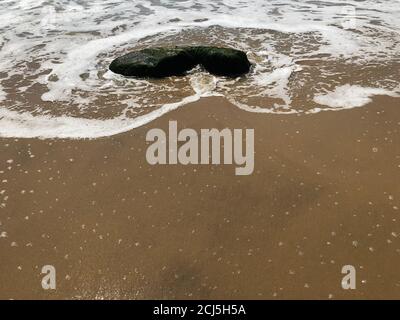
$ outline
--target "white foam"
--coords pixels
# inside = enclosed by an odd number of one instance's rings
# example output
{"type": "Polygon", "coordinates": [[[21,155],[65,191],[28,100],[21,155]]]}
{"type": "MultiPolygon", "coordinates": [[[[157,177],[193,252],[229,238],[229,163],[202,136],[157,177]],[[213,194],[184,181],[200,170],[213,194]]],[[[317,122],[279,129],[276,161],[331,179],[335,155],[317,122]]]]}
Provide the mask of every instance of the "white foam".
{"type": "MultiPolygon", "coordinates": [[[[254,77],[253,78],[255,83],[261,88],[265,88],[262,95],[283,100],[285,104],[280,106],[284,108],[290,107],[291,99],[289,93],[289,79],[294,72],[300,71],[303,69],[294,63],[293,59],[285,55],[280,54],[263,52],[258,53],[267,55],[267,59],[273,67],[272,71],[263,70],[261,67],[256,68],[254,77]]],[[[277,104],[276,107],[280,107],[277,104]]]]}
{"type": "Polygon", "coordinates": [[[251,106],[240,102],[234,99],[229,99],[230,102],[237,107],[245,111],[254,113],[267,114],[279,114],[283,115],[296,114],[301,113],[297,110],[288,108],[287,109],[283,108],[277,109],[275,104],[273,107],[264,107],[266,108],[255,106],[251,106]]]}
{"type": "MultiPolygon", "coordinates": [[[[378,95],[385,95],[393,97],[400,97],[399,93],[380,88],[362,87],[358,85],[353,85],[347,84],[342,86],[336,87],[334,91],[316,95],[313,100],[317,103],[321,105],[327,106],[333,109],[338,110],[346,109],[364,106],[372,101],[371,97],[378,95]]],[[[320,111],[319,107],[310,111],[311,113],[316,111],[320,111]]]]}
{"type": "Polygon", "coordinates": [[[0,85],[0,102],[6,99],[6,94],[2,87],[0,85]]]}
{"type": "Polygon", "coordinates": [[[193,89],[196,93],[198,95],[202,97],[207,97],[219,95],[214,92],[215,88],[216,89],[218,81],[216,77],[211,75],[204,72],[197,72],[191,75],[190,76],[190,83],[193,89]]]}
{"type": "MultiPolygon", "coordinates": [[[[52,69],[51,74],[41,77],[40,82],[48,86],[49,91],[41,96],[44,101],[68,101],[72,100],[71,93],[74,89],[90,91],[94,88],[81,78],[81,74],[95,70],[96,64],[96,58],[99,54],[124,43],[136,41],[152,35],[178,32],[184,29],[198,27],[206,27],[217,25],[229,28],[247,28],[273,30],[288,33],[298,33],[317,32],[325,38],[324,45],[320,47],[321,52],[341,56],[350,56],[359,50],[360,38],[353,34],[331,24],[333,15],[341,13],[339,9],[325,8],[325,11],[318,12],[318,7],[311,7],[316,17],[320,16],[324,18],[325,22],[315,21],[303,18],[304,13],[296,12],[297,6],[292,2],[293,10],[281,9],[284,13],[278,20],[268,13],[275,6],[261,1],[251,4],[241,1],[230,1],[220,5],[216,11],[211,2],[204,1],[204,12],[208,12],[208,20],[201,22],[192,21],[205,15],[195,9],[195,1],[187,1],[174,8],[174,3],[168,3],[168,8],[155,5],[148,1],[139,1],[137,4],[153,12],[150,16],[133,28],[117,35],[107,35],[103,38],[76,42],[68,42],[68,38],[57,37],[52,44],[48,44],[47,52],[67,51],[65,56],[60,63],[44,63],[42,69],[52,69]],[[177,16],[182,20],[174,23],[167,23],[169,19],[177,16]],[[57,76],[58,81],[49,81],[50,77],[57,76]],[[185,14],[180,10],[179,6],[185,6],[185,14]],[[252,10],[258,6],[260,10],[252,10]]],[[[102,18],[102,8],[95,5],[88,12],[80,10],[67,10],[63,13],[55,12],[56,16],[54,28],[60,25],[68,31],[75,31],[80,30],[79,20],[85,20],[85,31],[111,28],[117,25],[112,21],[102,22],[101,28],[90,19],[90,12],[98,18],[102,18]]],[[[117,3],[116,8],[126,9],[123,3],[117,3]]],[[[16,48],[8,46],[9,51],[14,52],[16,48]]],[[[22,53],[26,48],[21,47],[17,50],[22,53]]],[[[120,22],[125,22],[123,15],[120,22]]],[[[24,7],[32,7],[24,3],[24,7]]],[[[137,7],[133,7],[134,11],[138,11],[137,7]]]]}
{"type": "MultiPolygon", "coordinates": [[[[153,0],[137,0],[133,3],[125,0],[80,1],[60,0],[55,2],[42,0],[3,0],[0,9],[0,72],[3,78],[0,82],[0,101],[6,101],[8,108],[18,105],[19,113],[0,107],[0,137],[95,138],[123,132],[155,119],[166,112],[200,97],[222,95],[246,111],[264,113],[295,113],[305,111],[292,108],[292,89],[301,87],[301,81],[293,84],[291,78],[295,72],[301,71],[295,61],[323,55],[326,63],[342,61],[337,70],[327,70],[322,84],[315,82],[315,91],[308,93],[321,107],[312,110],[338,110],[365,105],[374,94],[393,94],[393,88],[384,81],[399,82],[395,75],[390,79],[377,73],[378,79],[370,79],[369,87],[339,85],[333,93],[319,92],[319,88],[330,84],[329,75],[345,68],[347,62],[368,60],[386,67],[386,63],[398,58],[400,36],[399,2],[395,0],[382,0],[348,1],[344,4],[335,0],[314,1],[216,0],[157,1],[153,0]],[[179,86],[128,79],[105,72],[110,61],[118,54],[127,52],[138,44],[147,46],[169,43],[168,37],[181,35],[190,30],[206,43],[215,43],[232,46],[261,55],[252,74],[238,82],[205,75],[189,75],[189,79],[178,80],[179,86]],[[64,116],[52,117],[48,115],[63,102],[63,109],[72,106],[80,111],[97,111],[99,101],[105,101],[111,95],[110,109],[118,105],[112,119],[100,120],[64,116]],[[40,107],[23,98],[39,81],[45,92],[40,98],[47,103],[40,107]],[[119,114],[119,108],[123,104],[142,113],[149,106],[160,109],[134,119],[119,114]],[[355,18],[343,15],[343,5],[352,6],[357,14],[354,21],[357,31],[344,28],[343,19],[355,18]],[[282,100],[282,104],[268,107],[252,106],[247,98],[274,98],[282,100]],[[154,98],[159,96],[161,101],[173,101],[176,93],[185,98],[180,102],[163,105],[154,98]],[[6,92],[19,92],[18,101],[7,101],[6,92]],[[20,79],[15,86],[5,87],[5,80],[20,79]],[[216,31],[208,32],[213,25],[223,27],[216,31]],[[29,62],[35,62],[39,67],[28,67],[29,62]],[[290,48],[281,48],[283,43],[290,48]],[[196,96],[191,96],[193,88],[196,96]]],[[[308,69],[294,77],[307,79],[308,69]]]]}
{"type": "Polygon", "coordinates": [[[198,94],[184,98],[182,101],[163,105],[162,107],[145,115],[130,119],[123,115],[112,119],[104,120],[86,119],[63,116],[57,117],[45,116],[47,115],[34,116],[29,113],[20,113],[15,111],[11,111],[0,107],[0,137],[7,138],[33,138],[50,139],[54,138],[61,139],[92,139],[111,136],[125,132],[144,125],[177,108],[186,104],[197,101],[200,97],[198,94]]]}

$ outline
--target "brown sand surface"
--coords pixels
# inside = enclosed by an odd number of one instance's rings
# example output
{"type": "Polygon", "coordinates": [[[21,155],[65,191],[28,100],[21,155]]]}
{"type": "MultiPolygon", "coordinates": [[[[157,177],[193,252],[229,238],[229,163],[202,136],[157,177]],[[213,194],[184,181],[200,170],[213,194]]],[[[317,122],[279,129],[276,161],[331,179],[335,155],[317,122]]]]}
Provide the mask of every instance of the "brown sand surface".
{"type": "Polygon", "coordinates": [[[337,112],[325,112],[313,115],[264,115],[242,111],[221,98],[207,98],[174,111],[147,125],[124,134],[97,140],[72,140],[0,139],[0,299],[31,299],[115,298],[146,299],[154,298],[205,299],[303,299],[400,298],[400,99],[379,97],[366,107],[337,112]],[[169,120],[177,120],[179,128],[255,128],[255,170],[251,176],[235,177],[233,165],[207,166],[180,165],[152,166],[146,162],[146,132],[151,128],[161,128],[167,131],[169,120]],[[41,288],[41,267],[50,264],[57,269],[57,290],[47,292],[41,288]],[[341,267],[350,264],[357,268],[357,290],[341,289],[341,267]]]}

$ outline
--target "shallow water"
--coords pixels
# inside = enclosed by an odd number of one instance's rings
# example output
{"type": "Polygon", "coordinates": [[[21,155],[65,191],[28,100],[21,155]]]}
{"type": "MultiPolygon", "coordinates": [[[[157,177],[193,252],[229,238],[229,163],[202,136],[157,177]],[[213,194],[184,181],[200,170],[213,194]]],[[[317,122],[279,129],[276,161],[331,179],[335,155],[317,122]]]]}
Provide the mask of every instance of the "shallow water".
{"type": "Polygon", "coordinates": [[[234,1],[154,1],[142,0],[130,2],[118,0],[94,1],[25,1],[1,1],[0,13],[0,137],[80,138],[93,138],[111,135],[130,130],[153,120],[169,111],[205,96],[224,96],[235,105],[250,112],[269,113],[314,113],[326,110],[339,110],[364,106],[375,95],[399,96],[400,92],[400,2],[396,0],[374,1],[234,1]],[[199,69],[194,70],[184,77],[161,80],[141,80],[125,78],[108,71],[108,65],[117,56],[139,48],[163,45],[185,45],[190,44],[231,46],[246,51],[254,67],[249,75],[232,80],[212,76],[199,69]]]}

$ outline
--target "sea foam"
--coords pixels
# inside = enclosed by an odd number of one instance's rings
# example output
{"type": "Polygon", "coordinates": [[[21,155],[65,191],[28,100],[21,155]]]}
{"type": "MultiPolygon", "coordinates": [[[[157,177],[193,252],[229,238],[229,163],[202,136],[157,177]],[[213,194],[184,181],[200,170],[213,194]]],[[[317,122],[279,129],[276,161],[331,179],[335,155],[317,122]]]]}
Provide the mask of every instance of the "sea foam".
{"type": "Polygon", "coordinates": [[[0,7],[0,137],[83,138],[98,138],[126,131],[153,120],[169,111],[203,96],[223,96],[240,108],[250,112],[291,114],[344,109],[366,105],[375,94],[395,95],[399,81],[400,22],[398,1],[377,0],[349,1],[344,4],[333,0],[300,2],[292,0],[273,1],[213,0],[162,1],[150,0],[138,0],[133,3],[124,0],[82,1],[6,0],[0,7]],[[235,47],[247,51],[254,68],[248,76],[238,79],[211,78],[201,72],[177,79],[158,81],[122,78],[107,71],[109,63],[117,56],[138,48],[172,44],[210,44],[235,47]],[[324,91],[334,83],[336,88],[332,93],[324,91]]]}
{"type": "MultiPolygon", "coordinates": [[[[321,105],[327,106],[333,109],[346,109],[364,106],[372,101],[373,96],[381,95],[385,95],[393,97],[400,97],[400,92],[390,91],[385,89],[379,88],[362,87],[357,85],[346,84],[342,86],[336,87],[334,91],[328,92],[324,94],[315,95],[314,100],[315,102],[321,105]]],[[[313,109],[316,110],[321,110],[319,109],[313,109]]]]}

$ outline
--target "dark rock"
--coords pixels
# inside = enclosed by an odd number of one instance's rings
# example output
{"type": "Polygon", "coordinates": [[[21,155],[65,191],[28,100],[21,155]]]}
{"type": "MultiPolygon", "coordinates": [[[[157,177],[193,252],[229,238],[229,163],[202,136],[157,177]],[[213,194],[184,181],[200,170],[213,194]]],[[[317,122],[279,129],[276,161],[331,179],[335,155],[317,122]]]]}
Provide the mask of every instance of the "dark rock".
{"type": "Polygon", "coordinates": [[[192,69],[197,64],[194,58],[184,50],[177,48],[173,49],[159,48],[152,48],[148,49],[145,49],[127,54],[116,59],[110,64],[110,70],[114,72],[125,76],[146,77],[156,77],[154,78],[166,77],[176,75],[183,75],[188,70],[192,69]]]}
{"type": "Polygon", "coordinates": [[[251,65],[245,53],[241,51],[229,48],[224,48],[199,46],[200,47],[154,48],[145,49],[127,54],[116,59],[110,64],[110,71],[126,76],[158,78],[183,75],[188,71],[192,69],[199,64],[212,74],[222,76],[235,77],[249,72],[251,65]]]}
{"type": "Polygon", "coordinates": [[[210,73],[215,75],[233,77],[239,76],[249,72],[251,65],[247,57],[246,53],[239,50],[229,48],[209,47],[188,47],[189,51],[195,56],[199,64],[200,64],[210,73]]]}

